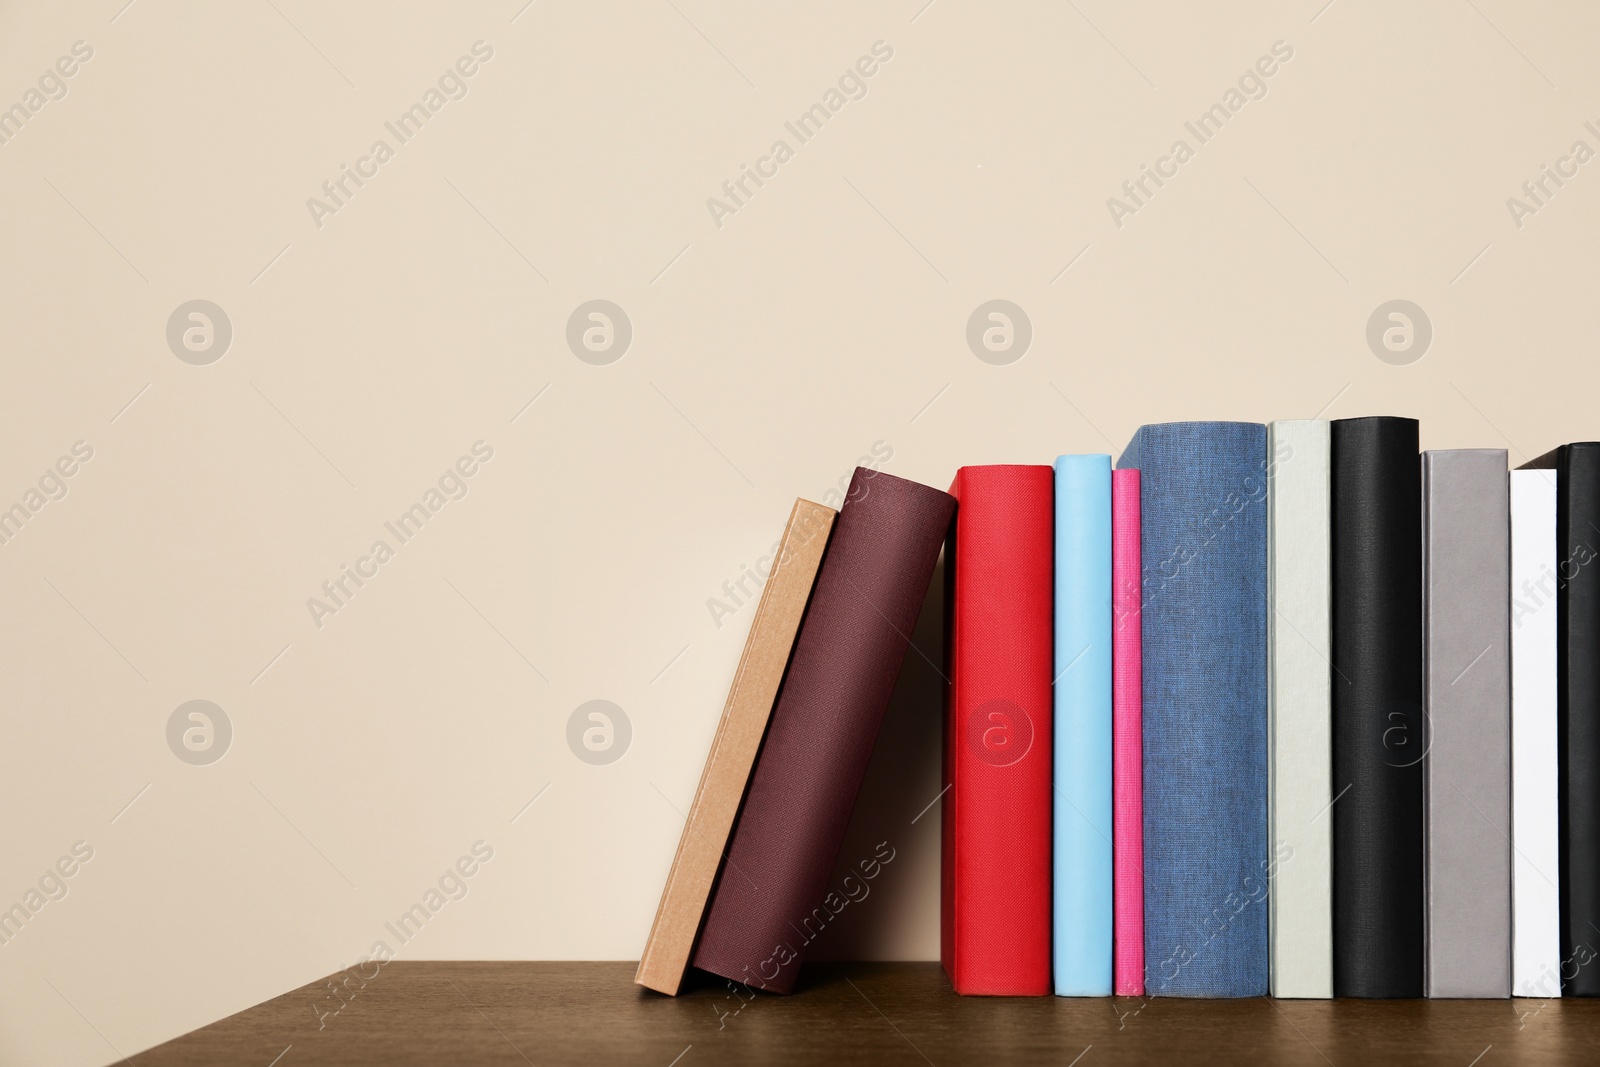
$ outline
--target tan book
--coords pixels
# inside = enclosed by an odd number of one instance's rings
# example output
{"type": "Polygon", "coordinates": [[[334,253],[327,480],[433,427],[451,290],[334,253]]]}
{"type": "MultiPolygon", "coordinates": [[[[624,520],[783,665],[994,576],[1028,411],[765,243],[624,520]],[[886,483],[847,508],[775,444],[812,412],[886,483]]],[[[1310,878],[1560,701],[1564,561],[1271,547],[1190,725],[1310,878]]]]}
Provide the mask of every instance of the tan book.
{"type": "Polygon", "coordinates": [[[766,582],[726,702],[635,979],[638,984],[673,996],[678,992],[689,963],[708,900],[810,596],[837,512],[829,508],[800,498],[794,505],[766,582]]]}

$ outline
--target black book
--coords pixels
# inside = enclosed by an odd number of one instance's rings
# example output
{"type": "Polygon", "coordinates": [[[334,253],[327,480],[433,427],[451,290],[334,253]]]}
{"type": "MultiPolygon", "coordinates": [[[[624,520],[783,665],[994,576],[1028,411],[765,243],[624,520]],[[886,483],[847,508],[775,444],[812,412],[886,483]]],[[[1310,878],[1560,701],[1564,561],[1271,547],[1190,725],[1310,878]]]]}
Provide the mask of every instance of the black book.
{"type": "Polygon", "coordinates": [[[1424,964],[1423,811],[1427,732],[1423,711],[1422,552],[1418,421],[1390,416],[1332,421],[1330,462],[1331,560],[1333,927],[1334,996],[1342,997],[1422,997],[1424,964]]]}
{"type": "Polygon", "coordinates": [[[1554,469],[1557,483],[1557,707],[1560,941],[1562,993],[1567,996],[1600,996],[1600,818],[1600,557],[1600,442],[1567,444],[1523,465],[1527,468],[1554,469]]]}

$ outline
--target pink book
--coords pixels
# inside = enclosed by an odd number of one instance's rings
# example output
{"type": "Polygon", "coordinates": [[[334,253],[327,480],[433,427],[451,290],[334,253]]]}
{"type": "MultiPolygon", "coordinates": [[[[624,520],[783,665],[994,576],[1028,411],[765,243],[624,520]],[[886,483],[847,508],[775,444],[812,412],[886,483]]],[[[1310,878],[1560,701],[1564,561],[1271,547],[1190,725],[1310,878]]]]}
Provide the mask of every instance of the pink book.
{"type": "Polygon", "coordinates": [[[1140,476],[1137,469],[1118,469],[1112,473],[1113,680],[1113,786],[1115,993],[1124,996],[1143,996],[1145,991],[1143,928],[1141,609],[1140,476]]]}

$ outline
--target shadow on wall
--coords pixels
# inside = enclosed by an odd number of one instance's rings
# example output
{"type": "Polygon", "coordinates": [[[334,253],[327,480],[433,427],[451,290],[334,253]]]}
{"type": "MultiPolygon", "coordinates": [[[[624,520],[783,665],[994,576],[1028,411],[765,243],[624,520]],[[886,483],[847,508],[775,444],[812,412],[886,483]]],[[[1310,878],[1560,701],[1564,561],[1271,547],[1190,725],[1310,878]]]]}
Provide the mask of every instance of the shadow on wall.
{"type": "Polygon", "coordinates": [[[940,803],[933,803],[943,787],[941,764],[941,728],[945,665],[943,649],[945,562],[941,555],[924,602],[829,885],[850,901],[808,950],[808,960],[937,960],[939,955],[940,803]],[[876,877],[865,879],[862,864],[871,871],[876,861],[876,877]]]}

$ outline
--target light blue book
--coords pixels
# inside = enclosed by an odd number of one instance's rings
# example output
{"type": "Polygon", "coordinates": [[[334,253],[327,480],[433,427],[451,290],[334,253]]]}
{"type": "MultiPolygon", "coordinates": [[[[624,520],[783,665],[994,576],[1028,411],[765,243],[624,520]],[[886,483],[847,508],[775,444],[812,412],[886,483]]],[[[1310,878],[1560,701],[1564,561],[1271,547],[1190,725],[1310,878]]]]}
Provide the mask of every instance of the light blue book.
{"type": "Polygon", "coordinates": [[[1112,535],[1111,458],[1103,455],[1061,456],[1055,463],[1053,936],[1054,990],[1058,996],[1110,996],[1113,988],[1113,844],[1112,535]]]}

